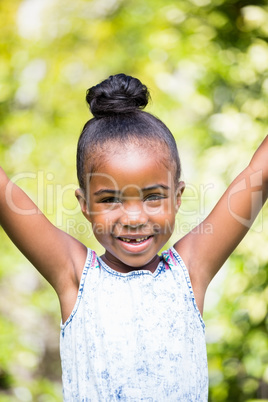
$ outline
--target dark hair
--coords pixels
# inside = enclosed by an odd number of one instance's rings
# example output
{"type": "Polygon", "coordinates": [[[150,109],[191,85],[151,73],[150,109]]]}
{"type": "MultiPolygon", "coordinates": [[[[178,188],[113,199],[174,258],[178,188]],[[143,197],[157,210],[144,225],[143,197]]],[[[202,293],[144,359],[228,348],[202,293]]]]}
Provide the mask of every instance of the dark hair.
{"type": "Polygon", "coordinates": [[[98,150],[103,149],[104,143],[117,141],[117,143],[125,144],[130,141],[135,141],[139,143],[147,142],[151,144],[153,140],[157,144],[165,144],[168,150],[170,159],[175,169],[175,182],[179,181],[181,170],[180,161],[175,140],[172,134],[163,122],[151,114],[143,111],[150,98],[149,92],[146,86],[141,83],[138,79],[124,74],[117,74],[108,78],[99,84],[87,90],[86,100],[94,117],[86,123],[79,138],[77,152],[77,173],[79,184],[82,189],[86,189],[85,176],[85,162],[90,160],[90,172],[94,172],[94,163],[98,161],[95,156],[98,150]]]}

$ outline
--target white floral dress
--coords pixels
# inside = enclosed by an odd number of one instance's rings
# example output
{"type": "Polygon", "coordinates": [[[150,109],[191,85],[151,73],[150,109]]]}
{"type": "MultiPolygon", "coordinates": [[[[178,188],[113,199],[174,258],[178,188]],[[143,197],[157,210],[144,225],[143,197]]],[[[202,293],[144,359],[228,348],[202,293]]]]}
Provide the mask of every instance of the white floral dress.
{"type": "Polygon", "coordinates": [[[94,402],[103,401],[183,401],[187,402],[198,401],[207,401],[208,381],[204,323],[195,302],[194,296],[187,269],[176,250],[172,248],[162,254],[160,262],[154,274],[147,270],[137,270],[126,274],[115,271],[106,265],[93,251],[89,249],[81,280],[77,301],[71,315],[65,323],[61,325],[61,352],[64,401],[94,402]]]}

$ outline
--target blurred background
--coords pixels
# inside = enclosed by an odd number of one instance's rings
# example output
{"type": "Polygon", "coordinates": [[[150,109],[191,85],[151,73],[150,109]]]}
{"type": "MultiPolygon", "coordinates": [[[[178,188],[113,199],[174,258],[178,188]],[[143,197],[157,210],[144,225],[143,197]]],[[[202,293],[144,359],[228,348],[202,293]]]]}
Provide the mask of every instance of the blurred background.
{"type": "MultiPolygon", "coordinates": [[[[152,101],[147,110],[156,115],[167,124],[176,137],[183,166],[183,178],[187,185],[171,244],[202,221],[230,182],[248,163],[252,154],[268,131],[268,8],[266,0],[66,0],[13,0],[0,2],[1,48],[0,71],[0,163],[11,178],[31,196],[52,222],[100,253],[101,249],[94,239],[90,228],[79,211],[74,194],[77,183],[75,167],[76,143],[81,130],[90,115],[85,102],[86,89],[113,74],[124,72],[137,77],[150,88],[152,101]]],[[[268,400],[268,320],[267,316],[268,294],[267,280],[268,270],[268,211],[266,206],[245,239],[212,282],[206,298],[204,318],[206,323],[210,384],[210,401],[247,401],[268,400]]],[[[56,294],[12,244],[0,227],[0,402],[33,401],[44,402],[61,401],[61,372],[58,346],[59,340],[60,311],[56,294]]]]}

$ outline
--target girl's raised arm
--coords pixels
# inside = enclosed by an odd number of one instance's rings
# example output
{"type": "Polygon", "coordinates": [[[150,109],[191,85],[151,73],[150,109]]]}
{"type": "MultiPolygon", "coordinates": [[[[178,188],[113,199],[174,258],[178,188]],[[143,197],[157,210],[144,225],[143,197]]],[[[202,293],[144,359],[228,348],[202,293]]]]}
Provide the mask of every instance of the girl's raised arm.
{"type": "Polygon", "coordinates": [[[79,284],[79,275],[84,263],[86,256],[86,250],[84,246],[72,237],[52,225],[25,193],[16,185],[9,180],[4,171],[0,167],[0,223],[10,238],[19,249],[50,283],[54,288],[60,297],[69,289],[73,291],[79,284]]]}
{"type": "Polygon", "coordinates": [[[210,228],[210,231],[202,230],[202,227],[197,227],[178,242],[176,243],[175,247],[182,256],[189,270],[193,286],[198,288],[198,292],[201,293],[201,299],[210,281],[220,268],[245,235],[249,229],[268,196],[268,135],[255,153],[251,161],[248,166],[231,184],[207,218],[198,226],[203,225],[203,228],[210,228]]]}

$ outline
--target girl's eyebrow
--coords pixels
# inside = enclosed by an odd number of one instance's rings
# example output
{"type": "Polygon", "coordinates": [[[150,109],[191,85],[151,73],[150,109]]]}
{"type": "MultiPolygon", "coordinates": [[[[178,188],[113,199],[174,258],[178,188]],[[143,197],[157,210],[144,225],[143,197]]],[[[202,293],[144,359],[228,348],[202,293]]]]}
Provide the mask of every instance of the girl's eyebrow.
{"type": "MultiPolygon", "coordinates": [[[[141,192],[143,192],[155,190],[159,189],[170,190],[170,187],[166,185],[160,184],[156,184],[158,185],[154,185],[146,187],[141,189],[141,192]]],[[[119,195],[120,193],[120,191],[119,190],[105,189],[100,189],[93,194],[96,196],[98,196],[104,193],[106,193],[114,195],[119,195]]]]}
{"type": "Polygon", "coordinates": [[[142,192],[148,191],[155,190],[159,189],[170,190],[170,187],[166,185],[162,184],[157,184],[155,185],[149,186],[141,189],[142,192]]]}
{"type": "Polygon", "coordinates": [[[97,196],[102,194],[105,193],[114,194],[112,195],[118,194],[119,196],[120,192],[119,190],[105,189],[101,189],[97,191],[93,194],[97,196]]]}

